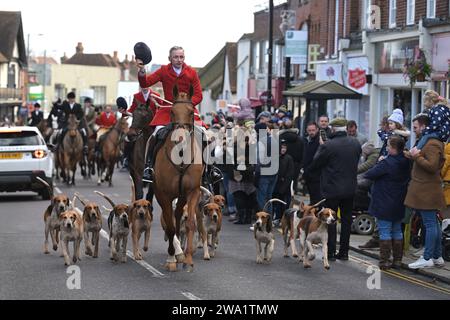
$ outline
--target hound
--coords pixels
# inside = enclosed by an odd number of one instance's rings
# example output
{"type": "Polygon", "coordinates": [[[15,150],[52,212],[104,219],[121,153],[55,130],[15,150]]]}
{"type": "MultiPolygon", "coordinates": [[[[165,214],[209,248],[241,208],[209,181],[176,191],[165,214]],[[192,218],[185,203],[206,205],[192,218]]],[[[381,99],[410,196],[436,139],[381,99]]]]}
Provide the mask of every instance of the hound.
{"type": "Polygon", "coordinates": [[[109,237],[109,241],[108,245],[110,248],[110,260],[117,261],[121,260],[124,264],[127,260],[126,252],[127,248],[127,243],[129,231],[129,225],[128,212],[129,208],[128,205],[124,204],[115,205],[113,201],[108,197],[102,193],[98,191],[93,191],[96,193],[105,198],[113,207],[109,215],[108,220],[108,225],[110,232],[109,237]]]}
{"type": "Polygon", "coordinates": [[[328,225],[336,223],[337,219],[336,212],[328,208],[322,208],[318,213],[317,217],[313,215],[309,215],[301,219],[298,226],[300,237],[300,242],[303,249],[302,257],[300,257],[299,261],[303,261],[304,268],[310,268],[311,266],[310,262],[315,258],[314,250],[311,244],[318,243],[322,243],[323,261],[325,269],[329,270],[330,266],[328,260],[327,244],[328,240],[328,225]]]}
{"type": "Polygon", "coordinates": [[[50,234],[53,246],[53,250],[56,251],[58,247],[59,240],[60,222],[60,215],[68,209],[70,204],[70,201],[67,195],[62,194],[54,196],[53,194],[53,190],[47,182],[39,177],[37,179],[46,186],[49,192],[52,197],[51,204],[47,208],[44,213],[45,232],[44,253],[49,255],[48,244],[48,235],[50,234]]]}
{"type": "Polygon", "coordinates": [[[201,228],[198,228],[199,234],[201,238],[203,246],[204,252],[204,259],[209,261],[210,257],[215,257],[215,249],[217,248],[218,244],[219,235],[221,230],[222,218],[222,213],[221,209],[219,205],[215,203],[207,203],[202,209],[202,217],[201,221],[197,220],[198,223],[201,224],[201,228]],[[210,253],[207,246],[211,246],[211,251],[210,253]]]}
{"type": "Polygon", "coordinates": [[[73,241],[73,251],[74,249],[72,260],[75,264],[80,258],[80,251],[81,241],[83,237],[83,220],[81,216],[74,210],[68,210],[60,215],[60,222],[62,247],[64,258],[65,264],[66,266],[70,265],[69,250],[68,245],[69,241],[73,241]]]}
{"type": "Polygon", "coordinates": [[[254,237],[256,241],[257,256],[256,257],[256,263],[261,264],[265,261],[270,264],[274,247],[274,235],[272,231],[272,222],[271,215],[268,213],[263,211],[256,213],[256,221],[254,225],[254,237]],[[264,251],[264,256],[262,256],[262,249],[261,244],[263,243],[265,244],[264,251]]]}
{"type": "Polygon", "coordinates": [[[93,202],[86,202],[82,200],[79,194],[75,193],[75,197],[82,203],[84,207],[83,212],[84,234],[85,254],[93,257],[94,258],[98,258],[99,241],[100,235],[100,231],[102,228],[102,219],[101,212],[97,204],[93,202]],[[89,233],[91,233],[91,238],[90,240],[89,233]]]}
{"type": "Polygon", "coordinates": [[[153,219],[153,210],[152,206],[149,201],[141,199],[133,202],[129,212],[129,219],[131,227],[132,236],[133,252],[135,260],[143,260],[143,255],[139,247],[139,241],[142,233],[145,233],[145,237],[143,250],[146,252],[148,251],[150,235],[151,226],[153,219]]]}
{"type": "Polygon", "coordinates": [[[267,206],[273,202],[278,202],[287,205],[284,201],[274,198],[266,202],[262,211],[256,213],[256,221],[253,227],[254,237],[256,241],[256,247],[257,251],[256,262],[259,264],[263,263],[264,260],[269,263],[271,262],[274,246],[274,235],[272,231],[272,219],[271,215],[267,211],[267,206]],[[262,249],[261,245],[263,243],[265,244],[264,251],[264,257],[262,254],[262,249]]]}
{"type": "Polygon", "coordinates": [[[319,202],[311,206],[307,205],[302,201],[298,210],[293,208],[290,208],[285,211],[281,219],[281,226],[284,243],[284,257],[288,257],[288,247],[291,246],[292,256],[296,258],[298,257],[298,253],[295,242],[299,235],[298,230],[298,225],[301,219],[309,215],[315,215],[318,206],[319,206],[326,200],[324,199],[319,202]]]}

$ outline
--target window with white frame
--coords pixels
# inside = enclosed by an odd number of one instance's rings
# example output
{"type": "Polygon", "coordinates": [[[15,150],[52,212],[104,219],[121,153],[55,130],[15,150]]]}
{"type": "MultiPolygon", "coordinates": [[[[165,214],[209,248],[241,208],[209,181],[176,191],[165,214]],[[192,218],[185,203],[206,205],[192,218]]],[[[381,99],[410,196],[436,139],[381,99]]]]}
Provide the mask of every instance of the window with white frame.
{"type": "Polygon", "coordinates": [[[406,24],[409,25],[414,24],[415,18],[415,0],[407,0],[407,7],[406,24]]]}
{"type": "Polygon", "coordinates": [[[389,7],[389,27],[391,28],[395,28],[396,26],[397,5],[397,0],[390,0],[389,7]]]}
{"type": "Polygon", "coordinates": [[[427,0],[427,18],[435,18],[436,16],[436,0],[427,0]]]}

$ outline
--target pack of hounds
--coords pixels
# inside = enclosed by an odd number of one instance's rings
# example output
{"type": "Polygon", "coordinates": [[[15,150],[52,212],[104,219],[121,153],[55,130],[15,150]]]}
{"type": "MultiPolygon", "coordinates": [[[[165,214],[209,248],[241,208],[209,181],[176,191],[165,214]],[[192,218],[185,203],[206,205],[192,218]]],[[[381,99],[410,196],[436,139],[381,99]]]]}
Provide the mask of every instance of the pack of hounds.
{"type": "MultiPolygon", "coordinates": [[[[65,194],[53,195],[50,204],[44,213],[45,232],[44,253],[50,254],[48,236],[50,235],[54,251],[58,251],[58,244],[66,266],[80,261],[81,243],[84,239],[85,249],[85,254],[94,258],[98,258],[100,233],[102,229],[102,216],[101,211],[97,203],[85,200],[76,192],[72,200],[65,194]],[[78,210],[75,206],[76,199],[83,205],[83,210],[78,210]],[[70,257],[69,242],[73,242],[73,249],[72,260],[70,257]]],[[[328,225],[336,223],[337,219],[336,213],[327,207],[319,209],[324,200],[318,203],[313,205],[305,205],[302,201],[297,208],[290,208],[285,211],[281,220],[281,228],[284,244],[284,256],[289,257],[288,248],[291,247],[292,256],[302,262],[305,268],[311,267],[311,263],[315,258],[313,245],[321,243],[323,254],[323,266],[327,271],[330,267],[327,257],[328,225]],[[299,238],[300,254],[298,253],[296,243],[299,238]]],[[[112,208],[102,207],[110,212],[108,217],[110,260],[125,263],[127,259],[127,248],[128,236],[131,232],[134,260],[142,260],[149,248],[150,234],[153,221],[153,208],[150,202],[142,199],[137,200],[132,197],[131,204],[122,203],[116,204],[105,194],[95,190],[95,193],[104,198],[111,204],[112,208]],[[144,233],[144,244],[141,249],[139,242],[144,233]]],[[[222,210],[225,205],[225,198],[220,195],[214,195],[205,188],[201,187],[202,195],[196,213],[196,226],[198,235],[197,248],[203,248],[203,257],[206,261],[215,256],[215,252],[219,244],[219,237],[222,225],[222,210]]],[[[269,203],[276,202],[286,203],[278,199],[271,199],[266,204],[262,211],[256,213],[256,221],[253,226],[253,233],[256,244],[256,264],[271,263],[274,248],[275,238],[271,215],[266,209],[269,203]]],[[[186,232],[187,208],[185,206],[180,224],[180,233],[179,238],[183,249],[186,245],[186,232]]],[[[44,180],[39,179],[51,192],[51,188],[44,180]]],[[[165,230],[165,223],[161,216],[161,226],[165,230]]],[[[134,195],[134,187],[132,183],[132,195],[134,195]]]]}

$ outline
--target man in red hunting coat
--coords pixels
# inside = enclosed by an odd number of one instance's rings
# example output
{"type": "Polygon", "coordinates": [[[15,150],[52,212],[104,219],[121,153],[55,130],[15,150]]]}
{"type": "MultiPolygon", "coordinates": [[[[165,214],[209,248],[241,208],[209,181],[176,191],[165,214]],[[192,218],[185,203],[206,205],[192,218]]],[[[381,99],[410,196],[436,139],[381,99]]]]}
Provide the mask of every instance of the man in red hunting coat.
{"type": "Polygon", "coordinates": [[[95,122],[100,128],[97,132],[97,144],[100,139],[101,136],[103,135],[116,124],[117,120],[116,117],[112,111],[112,107],[108,104],[105,108],[105,111],[100,113],[95,122]]]}
{"type": "MultiPolygon", "coordinates": [[[[165,99],[172,102],[174,101],[173,93],[173,89],[176,83],[178,86],[179,92],[184,92],[188,93],[191,85],[193,86],[194,92],[192,99],[194,107],[202,101],[202,90],[199,78],[197,72],[191,67],[185,64],[184,61],[185,57],[183,48],[175,46],[170,49],[169,56],[170,63],[162,67],[153,73],[148,75],[145,72],[144,66],[140,59],[136,59],[137,65],[139,69],[138,77],[140,85],[143,89],[149,87],[161,81],[163,87],[165,99]]],[[[170,108],[167,108],[168,104],[160,103],[165,107],[158,109],[156,114],[151,124],[152,125],[157,127],[167,125],[170,121],[170,108]]],[[[203,125],[196,107],[194,113],[196,124],[199,125],[203,125]]]]}
{"type": "MultiPolygon", "coordinates": [[[[173,90],[175,83],[178,87],[179,92],[189,92],[191,84],[194,92],[191,98],[194,106],[194,116],[195,124],[203,126],[204,124],[201,120],[199,113],[195,106],[199,104],[202,100],[202,90],[199,78],[197,72],[191,67],[184,63],[185,56],[183,47],[174,46],[170,49],[169,56],[170,63],[162,67],[153,73],[148,75],[145,73],[145,69],[142,60],[136,58],[136,62],[139,69],[138,78],[141,88],[149,87],[159,82],[163,85],[165,99],[172,102],[174,101],[173,90]]],[[[162,103],[162,107],[158,109],[151,123],[152,126],[156,126],[155,130],[148,143],[148,148],[147,165],[144,172],[144,181],[150,181],[152,177],[153,157],[153,152],[156,141],[155,135],[162,127],[170,123],[170,108],[168,104],[162,103]]]]}

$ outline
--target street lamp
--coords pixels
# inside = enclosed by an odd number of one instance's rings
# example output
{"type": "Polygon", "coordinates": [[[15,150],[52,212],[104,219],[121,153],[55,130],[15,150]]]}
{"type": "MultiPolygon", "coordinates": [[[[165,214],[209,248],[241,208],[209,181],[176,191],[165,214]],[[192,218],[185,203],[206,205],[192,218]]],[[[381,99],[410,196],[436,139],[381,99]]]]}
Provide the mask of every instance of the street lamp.
{"type": "Polygon", "coordinates": [[[269,45],[267,55],[268,53],[268,77],[267,90],[268,94],[267,101],[267,110],[271,110],[270,109],[272,105],[272,77],[273,55],[273,17],[274,5],[273,0],[269,0],[269,45]]]}

